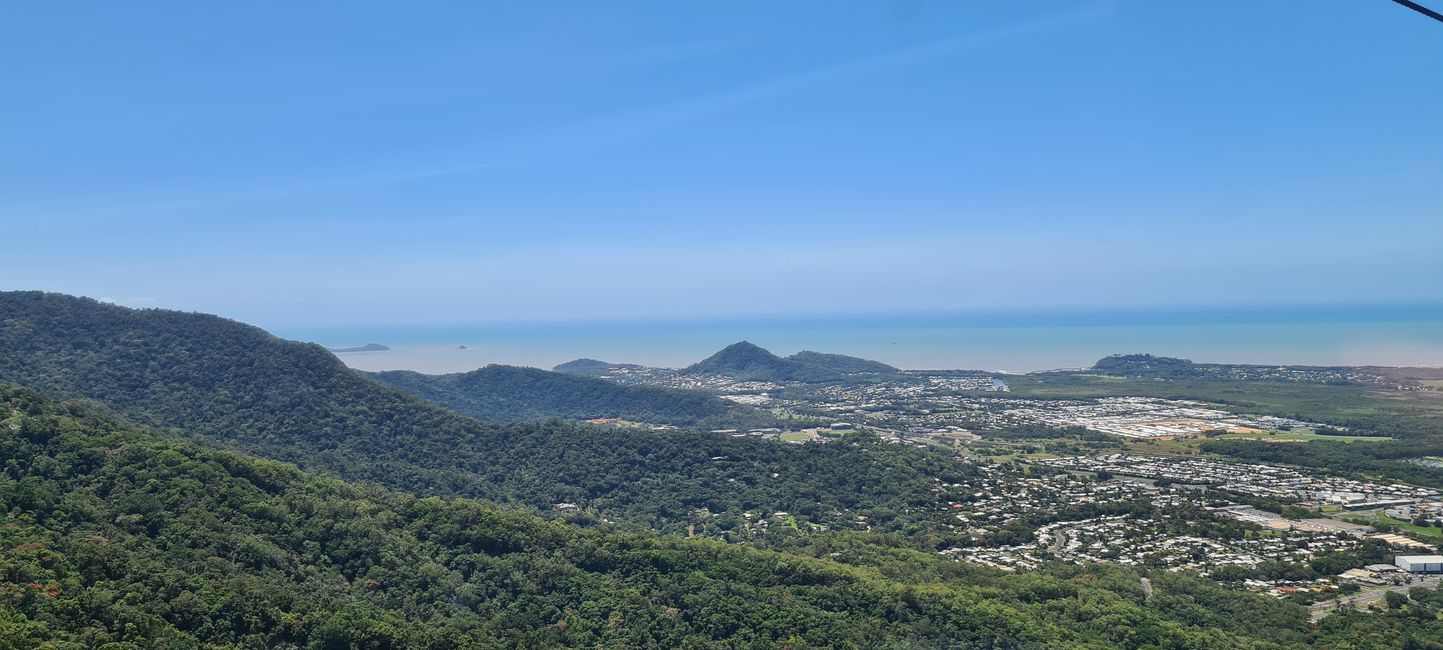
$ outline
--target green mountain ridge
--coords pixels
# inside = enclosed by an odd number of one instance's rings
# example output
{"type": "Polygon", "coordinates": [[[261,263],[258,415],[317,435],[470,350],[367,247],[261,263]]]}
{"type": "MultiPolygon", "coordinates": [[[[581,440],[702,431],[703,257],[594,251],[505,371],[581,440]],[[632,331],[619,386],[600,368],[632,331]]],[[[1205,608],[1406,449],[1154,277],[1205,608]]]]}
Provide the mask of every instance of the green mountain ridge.
{"type": "Polygon", "coordinates": [[[491,365],[470,372],[440,375],[429,375],[408,371],[388,371],[368,374],[377,382],[402,390],[461,413],[489,422],[516,422],[554,417],[573,419],[611,418],[705,429],[773,426],[778,422],[770,413],[727,401],[703,392],[645,386],[627,386],[591,377],[513,366],[491,365]]]}
{"type": "MultiPolygon", "coordinates": [[[[717,374],[743,380],[821,382],[854,380],[860,377],[876,375],[893,375],[901,372],[898,368],[879,362],[845,355],[805,351],[801,351],[784,358],[746,340],[725,347],[703,360],[677,371],[653,368],[649,370],[683,374],[717,374]]],[[[555,372],[591,376],[600,376],[622,369],[649,369],[642,365],[611,363],[588,358],[580,358],[552,367],[555,372]]]]}
{"type": "Polygon", "coordinates": [[[804,350],[791,355],[787,359],[815,368],[823,368],[848,374],[863,373],[891,374],[901,372],[898,368],[879,362],[852,356],[829,353],[823,353],[804,350]]]}
{"type": "MultiPolygon", "coordinates": [[[[707,541],[578,528],[472,501],[417,497],[310,476],[287,465],[162,439],[133,428],[81,403],[54,403],[28,391],[0,388],[0,543],[0,648],[219,648],[725,647],[1026,648],[1295,648],[1332,640],[1342,649],[1371,622],[1361,614],[1335,614],[1321,633],[1306,632],[1304,608],[1264,597],[1228,592],[1202,579],[1164,572],[1149,573],[1153,594],[1144,596],[1135,571],[1103,565],[1013,576],[890,547],[874,535],[835,536],[784,554],[707,541]]],[[[1426,640],[1438,626],[1414,615],[1391,630],[1393,641],[1426,640]]]]}
{"type": "Polygon", "coordinates": [[[602,430],[555,421],[500,426],[483,423],[373,381],[348,368],[320,346],[281,340],[255,327],[212,316],[160,310],[135,310],[75,297],[35,292],[0,292],[0,380],[69,399],[94,399],[138,422],[207,444],[220,444],[261,456],[295,463],[307,470],[423,494],[483,498],[559,516],[555,503],[579,504],[585,518],[607,518],[640,528],[745,538],[742,511],[790,512],[806,523],[852,528],[858,515],[871,517],[871,527],[885,531],[912,527],[949,535],[930,514],[935,481],[959,482],[973,470],[946,457],[857,435],[846,444],[797,446],[690,431],[602,430]]]}

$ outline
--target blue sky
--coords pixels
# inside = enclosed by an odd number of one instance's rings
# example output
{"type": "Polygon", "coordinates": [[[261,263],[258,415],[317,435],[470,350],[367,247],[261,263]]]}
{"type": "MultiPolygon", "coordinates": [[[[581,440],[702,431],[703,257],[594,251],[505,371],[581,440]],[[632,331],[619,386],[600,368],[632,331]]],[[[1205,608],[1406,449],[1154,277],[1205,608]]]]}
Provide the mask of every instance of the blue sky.
{"type": "Polygon", "coordinates": [[[271,327],[1020,310],[1132,309],[1365,302],[1443,303],[1443,26],[1385,0],[1152,2],[897,2],[196,3],[0,2],[0,288],[65,291],[133,304],[214,312],[271,327]]]}

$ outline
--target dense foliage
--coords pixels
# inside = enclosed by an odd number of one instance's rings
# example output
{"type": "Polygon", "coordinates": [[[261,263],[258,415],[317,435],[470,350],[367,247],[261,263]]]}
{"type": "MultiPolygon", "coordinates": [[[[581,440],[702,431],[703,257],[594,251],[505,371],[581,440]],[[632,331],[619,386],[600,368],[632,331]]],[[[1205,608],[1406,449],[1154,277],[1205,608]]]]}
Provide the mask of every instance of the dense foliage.
{"type": "Polygon", "coordinates": [[[1354,612],[1340,612],[1331,614],[1319,622],[1316,637],[1322,640],[1319,646],[1334,650],[1362,650],[1376,648],[1398,648],[1408,650],[1443,650],[1443,590],[1415,588],[1409,590],[1407,596],[1390,592],[1387,598],[1388,612],[1376,614],[1362,614],[1354,612]]]}
{"type": "Polygon", "coordinates": [[[840,354],[822,353],[811,351],[801,351],[787,357],[791,361],[797,362],[813,368],[824,369],[846,374],[863,373],[874,373],[889,374],[901,372],[897,368],[880,362],[840,354]]]}
{"type": "Polygon", "coordinates": [[[1136,572],[1115,567],[1063,568],[1013,577],[894,546],[878,535],[820,536],[786,554],[706,541],[574,527],[471,501],[423,498],[311,477],[285,465],[139,434],[82,404],[47,402],[26,391],[0,388],[0,614],[0,648],[184,648],[201,647],[424,648],[577,646],[646,647],[1248,648],[1309,646],[1302,608],[1262,597],[1233,593],[1187,575],[1152,573],[1153,595],[1145,595],[1136,572]]]}
{"type": "Polygon", "coordinates": [[[776,418],[768,412],[724,400],[705,392],[646,386],[629,386],[594,378],[522,367],[492,365],[471,372],[440,375],[428,375],[410,371],[389,371],[369,374],[373,379],[461,413],[490,422],[517,422],[555,417],[571,419],[615,418],[654,424],[665,424],[703,429],[768,427],[777,425],[776,418]]]}

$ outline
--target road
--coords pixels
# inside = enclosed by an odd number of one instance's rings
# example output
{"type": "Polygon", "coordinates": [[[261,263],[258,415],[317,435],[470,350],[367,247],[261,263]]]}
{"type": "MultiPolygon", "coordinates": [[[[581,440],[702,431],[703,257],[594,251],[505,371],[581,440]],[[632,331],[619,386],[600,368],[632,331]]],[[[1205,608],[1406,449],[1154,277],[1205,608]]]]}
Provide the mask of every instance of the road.
{"type": "Polygon", "coordinates": [[[1365,608],[1384,599],[1387,592],[1392,591],[1405,594],[1413,587],[1421,587],[1431,589],[1437,589],[1443,582],[1443,576],[1430,576],[1421,578],[1415,578],[1411,584],[1395,585],[1385,585],[1366,588],[1359,593],[1343,598],[1320,602],[1312,606],[1311,621],[1316,622],[1334,611],[1345,607],[1360,608],[1365,608]]]}

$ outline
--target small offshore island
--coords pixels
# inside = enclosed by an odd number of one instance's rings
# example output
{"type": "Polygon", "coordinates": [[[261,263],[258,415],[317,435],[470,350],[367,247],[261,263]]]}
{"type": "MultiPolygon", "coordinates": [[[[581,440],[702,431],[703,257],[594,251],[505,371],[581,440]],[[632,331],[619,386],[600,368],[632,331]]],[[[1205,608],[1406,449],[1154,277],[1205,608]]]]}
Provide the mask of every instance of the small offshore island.
{"type": "Polygon", "coordinates": [[[362,346],[342,348],[327,348],[327,350],[333,353],[347,353],[370,352],[387,351],[392,349],[388,346],[376,343],[369,343],[362,346]]]}

